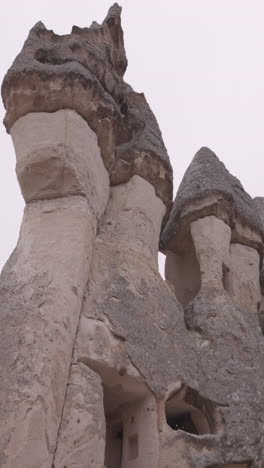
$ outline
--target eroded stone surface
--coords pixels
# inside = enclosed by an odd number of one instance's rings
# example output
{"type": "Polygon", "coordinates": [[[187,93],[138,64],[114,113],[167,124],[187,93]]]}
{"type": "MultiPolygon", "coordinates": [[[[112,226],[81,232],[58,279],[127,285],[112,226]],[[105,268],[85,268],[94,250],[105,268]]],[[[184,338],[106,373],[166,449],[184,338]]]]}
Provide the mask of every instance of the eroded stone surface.
{"type": "Polygon", "coordinates": [[[120,14],[122,9],[115,3],[110,9],[106,18],[101,25],[94,23],[88,28],[73,27],[71,34],[59,36],[39,22],[31,30],[22,50],[5,76],[2,87],[2,96],[6,110],[5,123],[8,132],[19,117],[34,112],[53,112],[67,108],[75,110],[85,119],[97,136],[105,165],[111,174],[112,185],[128,181],[134,174],[138,174],[153,184],[158,195],[169,209],[172,195],[172,170],[157,122],[143,93],[136,93],[123,79],[127,65],[120,14]]]}
{"type": "Polygon", "coordinates": [[[252,200],[243,190],[242,186],[226,170],[213,153],[205,148],[198,152],[186,173],[179,189],[169,221],[161,237],[161,242],[168,254],[166,273],[169,280],[175,287],[176,294],[185,292],[181,300],[184,306],[185,323],[189,331],[195,332],[202,339],[196,349],[198,364],[195,374],[199,382],[198,386],[200,395],[218,403],[223,418],[225,438],[218,429],[215,437],[186,442],[186,437],[180,438],[174,435],[167,449],[168,466],[172,466],[177,458],[177,452],[183,455],[182,465],[199,467],[222,466],[254,466],[256,450],[261,441],[263,414],[258,414],[258,409],[262,404],[263,369],[262,362],[264,349],[263,342],[256,312],[259,306],[260,296],[259,276],[262,250],[262,231],[261,222],[252,200]],[[190,253],[194,250],[200,267],[200,292],[198,273],[194,261],[190,261],[190,253]],[[183,268],[183,272],[190,270],[189,282],[183,279],[189,276],[185,273],[181,279],[180,264],[183,268]],[[190,458],[185,459],[187,450],[190,458]],[[244,440],[243,445],[239,444],[239,440],[244,440]]]}
{"type": "Polygon", "coordinates": [[[223,287],[223,282],[222,280],[224,268],[229,269],[230,265],[230,256],[229,249],[231,237],[231,230],[229,226],[214,216],[208,216],[195,221],[191,225],[191,233],[195,248],[196,256],[200,266],[201,282],[201,287],[208,286],[219,288],[223,287]]]}
{"type": "MultiPolygon", "coordinates": [[[[199,294],[185,308],[185,314],[174,296],[173,291],[157,274],[154,247],[157,242],[155,223],[160,225],[162,213],[157,217],[159,203],[152,188],[140,178],[134,177],[129,183],[112,189],[113,193],[96,240],[89,284],[83,308],[76,345],[75,361],[81,360],[100,375],[106,387],[106,391],[115,394],[115,388],[120,388],[118,395],[124,405],[131,404],[131,400],[144,399],[149,389],[157,396],[158,434],[160,449],[158,459],[154,458],[153,465],[160,468],[168,467],[205,467],[216,464],[240,462],[244,460],[252,460],[259,442],[259,435],[256,426],[261,427],[262,419],[258,414],[262,401],[264,375],[262,367],[263,351],[263,339],[256,314],[236,306],[221,284],[222,264],[229,266],[230,228],[223,221],[213,217],[194,223],[198,259],[202,262],[207,280],[212,275],[211,258],[215,256],[220,267],[217,266],[217,281],[205,281],[199,294]],[[208,432],[197,436],[184,431],[173,431],[166,422],[165,400],[171,392],[178,392],[185,384],[188,389],[185,406],[191,405],[208,417],[208,432]],[[152,193],[148,203],[156,207],[152,215],[147,202],[147,192],[152,193]],[[210,255],[205,263],[203,255],[207,242],[210,255]],[[210,402],[206,412],[203,401],[210,402]],[[247,442],[242,446],[240,441],[246,438],[247,442]],[[151,220],[153,225],[150,230],[148,226],[151,220]]],[[[123,413],[114,396],[112,400],[113,417],[123,413]]],[[[137,466],[138,459],[128,463],[124,452],[125,466],[137,466]]],[[[139,443],[146,436],[139,430],[137,434],[139,443]]],[[[131,415],[136,418],[136,411],[131,415]]]]}
{"type": "Polygon", "coordinates": [[[109,176],[103,164],[95,133],[91,130],[87,124],[74,110],[61,110],[54,113],[30,113],[16,121],[11,130],[12,137],[17,158],[16,171],[22,192],[26,202],[63,197],[70,195],[82,195],[86,198],[97,219],[100,219],[107,204],[109,196],[109,176]]]}
{"type": "Polygon", "coordinates": [[[1,466],[11,468],[22,466],[37,468],[51,466],[57,438],[71,359],[73,344],[79,317],[83,294],[89,271],[89,259],[96,228],[96,223],[83,197],[61,198],[63,199],[37,202],[26,207],[18,245],[4,269],[1,278],[1,336],[0,345],[1,349],[0,424],[1,441],[0,454],[1,466]]]}
{"type": "Polygon", "coordinates": [[[113,356],[109,357],[109,348],[101,342],[97,349],[97,359],[104,357],[104,363],[111,365],[119,372],[121,368],[129,369],[131,356],[133,365],[139,370],[139,374],[156,393],[164,393],[171,378],[167,376],[168,369],[164,369],[160,362],[168,360],[171,353],[170,349],[173,341],[173,333],[179,333],[185,329],[182,311],[170,287],[164,283],[157,271],[157,247],[159,239],[159,231],[165,207],[156,196],[152,186],[142,178],[134,176],[129,183],[112,188],[110,200],[95,243],[92,269],[79,329],[80,344],[77,337],[78,356],[96,356],[95,348],[97,340],[85,339],[85,333],[93,334],[94,326],[100,327],[95,336],[105,336],[104,340],[111,340],[99,324],[103,321],[120,343],[110,347],[113,356]],[[157,349],[156,342],[161,342],[162,346],[157,349]],[[97,326],[91,321],[99,321],[97,326]],[[153,370],[157,365],[159,370],[153,370]],[[86,331],[82,330],[83,325],[86,331]]]}
{"type": "Polygon", "coordinates": [[[17,175],[27,204],[18,245],[3,271],[0,283],[1,302],[0,309],[0,465],[6,468],[88,468],[176,468],[263,468],[264,386],[264,341],[256,312],[260,301],[259,271],[262,265],[263,227],[255,206],[262,212],[262,200],[255,202],[212,152],[204,147],[197,153],[180,186],[169,221],[162,235],[161,244],[167,254],[165,282],[158,273],[157,256],[161,225],[171,197],[171,168],[157,123],[143,95],[134,92],[122,79],[127,65],[120,22],[120,8],[115,3],[102,25],[94,24],[89,28],[74,27],[71,34],[59,37],[39,23],[32,29],[22,51],[5,77],[2,92],[7,111],[5,122],[12,135],[17,157],[17,175]]]}
{"type": "Polygon", "coordinates": [[[234,302],[241,306],[253,311],[253,312],[257,313],[259,309],[261,301],[260,280],[260,260],[259,253],[251,247],[236,243],[232,243],[230,246],[230,254],[231,258],[230,271],[227,273],[225,282],[227,293],[233,298],[234,302]]]}
{"type": "Polygon", "coordinates": [[[66,399],[63,410],[62,422],[60,428],[56,452],[54,460],[54,468],[75,467],[85,467],[90,466],[96,468],[102,468],[104,464],[105,436],[105,423],[103,401],[103,390],[100,377],[82,363],[75,363],[71,368],[67,389],[66,399]]]}
{"type": "Polygon", "coordinates": [[[4,268],[0,285],[2,302],[0,314],[1,324],[1,386],[0,431],[1,435],[0,464],[7,468],[14,468],[19,465],[32,468],[51,467],[53,460],[71,363],[74,342],[86,285],[89,275],[93,244],[96,234],[98,220],[104,211],[109,198],[109,177],[101,159],[95,136],[84,120],[73,111],[61,111],[51,114],[30,114],[18,120],[12,128],[12,135],[16,150],[18,176],[25,199],[30,203],[26,206],[17,247],[4,268]],[[55,171],[54,158],[58,164],[55,171]],[[68,166],[70,171],[63,170],[68,166]]]}
{"type": "Polygon", "coordinates": [[[260,219],[255,209],[252,198],[246,193],[238,179],[231,175],[224,165],[210,149],[206,148],[201,148],[197,153],[186,171],[177,193],[169,220],[162,234],[161,241],[161,245],[162,249],[180,251],[183,249],[185,244],[184,239],[189,229],[190,223],[202,217],[213,215],[221,219],[229,225],[232,229],[237,242],[248,243],[254,247],[259,246],[262,240],[262,228],[260,219]]]}

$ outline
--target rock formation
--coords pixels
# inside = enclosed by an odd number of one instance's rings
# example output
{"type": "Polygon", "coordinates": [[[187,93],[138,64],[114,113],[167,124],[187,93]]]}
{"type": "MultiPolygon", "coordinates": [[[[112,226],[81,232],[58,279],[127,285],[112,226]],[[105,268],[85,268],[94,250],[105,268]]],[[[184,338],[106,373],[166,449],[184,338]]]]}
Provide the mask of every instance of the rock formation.
{"type": "Polygon", "coordinates": [[[93,23],[90,28],[73,27],[71,35],[58,36],[39,23],[31,30],[23,48],[4,78],[2,94],[6,111],[5,124],[12,137],[17,158],[16,173],[26,204],[18,244],[3,270],[0,282],[1,303],[0,310],[0,466],[7,468],[250,468],[264,468],[264,357],[262,279],[264,204],[262,199],[252,200],[240,183],[208,148],[203,148],[196,154],[181,183],[172,209],[172,170],[157,122],[143,94],[135,93],[123,78],[127,64],[120,18],[121,8],[115,3],[102,24],[93,23]],[[166,255],[166,282],[158,272],[157,256],[159,247],[166,255]]]}

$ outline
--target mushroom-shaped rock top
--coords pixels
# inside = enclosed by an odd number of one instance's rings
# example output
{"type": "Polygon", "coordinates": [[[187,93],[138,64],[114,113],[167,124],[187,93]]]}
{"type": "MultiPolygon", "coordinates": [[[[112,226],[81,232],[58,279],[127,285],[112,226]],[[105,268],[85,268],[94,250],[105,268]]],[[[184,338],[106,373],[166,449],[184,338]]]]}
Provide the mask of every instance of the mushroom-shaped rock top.
{"type": "Polygon", "coordinates": [[[43,23],[39,22],[31,29],[22,50],[5,76],[2,85],[2,96],[6,112],[4,122],[8,132],[16,120],[30,112],[53,112],[65,108],[73,109],[81,115],[97,135],[104,163],[110,174],[112,185],[126,182],[135,174],[147,179],[154,187],[158,196],[162,199],[166,206],[170,209],[172,197],[172,170],[169,159],[158,124],[149,106],[143,93],[136,93],[123,79],[127,64],[121,21],[121,7],[114,3],[101,25],[95,22],[89,27],[81,28],[73,26],[71,34],[57,35],[51,30],[47,30],[43,23]]]}
{"type": "Polygon", "coordinates": [[[235,232],[237,224],[250,229],[260,238],[262,233],[261,221],[254,205],[252,198],[247,194],[239,180],[228,171],[225,166],[209,148],[202,147],[196,154],[186,171],[179,187],[169,219],[163,231],[161,238],[161,249],[166,250],[181,250],[181,247],[184,243],[184,239],[188,233],[190,223],[202,217],[213,215],[225,221],[235,232]]]}

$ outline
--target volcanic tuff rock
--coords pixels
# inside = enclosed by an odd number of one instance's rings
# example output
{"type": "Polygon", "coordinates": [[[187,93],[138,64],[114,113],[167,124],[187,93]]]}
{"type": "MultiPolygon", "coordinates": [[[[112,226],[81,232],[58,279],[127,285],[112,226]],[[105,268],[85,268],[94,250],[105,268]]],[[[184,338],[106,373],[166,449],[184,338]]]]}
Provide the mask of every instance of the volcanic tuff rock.
{"type": "Polygon", "coordinates": [[[110,9],[102,25],[93,22],[90,28],[80,28],[74,25],[70,34],[60,36],[47,29],[40,21],[31,30],[22,50],[5,76],[2,87],[3,102],[7,111],[4,121],[8,132],[18,118],[32,112],[52,112],[65,108],[73,109],[82,116],[97,135],[100,148],[105,165],[111,175],[111,181],[113,185],[128,181],[133,174],[138,174],[154,185],[157,194],[164,202],[166,206],[170,206],[172,194],[172,170],[157,122],[147,102],[143,93],[136,93],[123,79],[127,64],[120,18],[121,8],[115,3],[110,9]]]}
{"type": "Polygon", "coordinates": [[[174,287],[176,295],[183,306],[185,323],[189,333],[194,332],[202,339],[202,346],[195,354],[199,356],[196,377],[199,381],[199,391],[211,401],[218,402],[224,422],[224,438],[220,434],[216,449],[202,450],[206,460],[209,453],[218,460],[203,461],[202,451],[193,466],[231,467],[233,462],[239,463],[238,467],[264,466],[254,458],[260,440],[254,428],[257,423],[259,434],[263,431],[263,414],[258,410],[263,404],[262,398],[263,386],[263,339],[259,324],[262,320],[261,291],[259,282],[262,251],[262,224],[253,200],[244,190],[239,181],[231,175],[213,152],[203,147],[195,156],[184,176],[175,199],[169,220],[161,236],[161,244],[166,253],[166,278],[174,287]],[[241,445],[238,441],[243,439],[242,433],[247,434],[247,442],[241,445]],[[248,450],[249,446],[256,448],[248,450]]]}
{"type": "MultiPolygon", "coordinates": [[[[231,175],[224,165],[210,149],[203,147],[197,153],[186,171],[178,190],[169,221],[166,226],[162,234],[161,241],[161,249],[177,249],[176,244],[178,236],[178,231],[182,231],[184,225],[188,231],[189,223],[200,217],[211,215],[216,215],[222,219],[233,228],[238,224],[248,227],[256,233],[252,240],[254,246],[261,242],[262,228],[260,219],[256,211],[251,197],[245,191],[239,180],[235,176],[231,175]]],[[[236,235],[242,237],[240,230],[236,235]]]]}
{"type": "Polygon", "coordinates": [[[186,171],[167,224],[161,236],[161,244],[166,254],[166,282],[159,275],[157,258],[161,226],[171,201],[172,179],[171,167],[156,120],[142,94],[136,93],[122,80],[127,64],[120,21],[120,7],[114,4],[102,25],[82,29],[74,26],[71,34],[59,37],[39,23],[32,29],[22,51],[5,77],[2,90],[6,111],[5,124],[12,137],[16,153],[18,179],[26,204],[18,244],[3,271],[0,281],[0,466],[4,468],[88,468],[147,468],[263,468],[264,388],[264,339],[259,325],[264,309],[259,280],[263,249],[262,202],[252,200],[240,184],[209,149],[202,148],[186,171]],[[262,214],[259,218],[255,203],[262,214]]]}

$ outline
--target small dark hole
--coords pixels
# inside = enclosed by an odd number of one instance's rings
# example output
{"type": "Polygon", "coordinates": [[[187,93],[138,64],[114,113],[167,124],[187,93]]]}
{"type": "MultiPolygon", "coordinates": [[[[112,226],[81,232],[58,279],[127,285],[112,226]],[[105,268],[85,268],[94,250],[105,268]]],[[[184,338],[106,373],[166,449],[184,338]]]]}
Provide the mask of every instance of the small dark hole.
{"type": "Polygon", "coordinates": [[[169,417],[167,420],[167,424],[174,430],[180,430],[193,434],[198,435],[198,433],[197,429],[194,424],[190,413],[185,413],[173,417],[169,417]]]}

